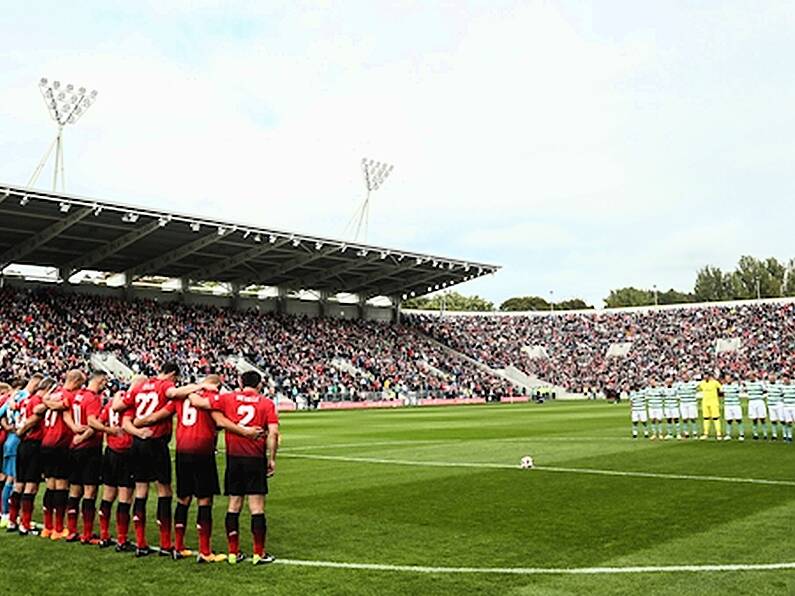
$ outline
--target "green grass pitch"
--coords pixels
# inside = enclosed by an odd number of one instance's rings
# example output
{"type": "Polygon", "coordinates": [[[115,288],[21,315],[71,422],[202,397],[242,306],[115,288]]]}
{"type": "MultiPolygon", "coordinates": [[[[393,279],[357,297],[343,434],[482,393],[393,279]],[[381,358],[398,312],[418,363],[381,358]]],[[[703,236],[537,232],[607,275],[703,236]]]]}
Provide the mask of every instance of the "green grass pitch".
{"type": "MultiPolygon", "coordinates": [[[[296,413],[282,416],[283,444],[268,503],[269,550],[281,559],[449,568],[566,568],[795,563],[795,447],[780,443],[631,440],[628,406],[581,402],[506,406],[474,406],[377,411],[296,413]],[[661,476],[629,476],[576,473],[572,469],[649,473],[661,476]],[[538,468],[527,472],[517,468],[523,455],[533,455],[538,468]],[[773,479],[777,484],[733,482],[729,479],[773,479]],[[485,465],[448,468],[445,463],[485,465]]],[[[344,569],[277,564],[254,568],[250,564],[198,566],[191,560],[176,562],[156,557],[136,560],[133,556],[30,537],[2,534],[0,538],[0,586],[3,594],[40,594],[54,590],[93,594],[549,594],[795,594],[795,569],[584,574],[424,573],[414,570],[344,569]]],[[[224,552],[224,498],[219,497],[214,508],[214,549],[224,552]]],[[[151,543],[157,544],[154,499],[150,498],[149,528],[151,543]]],[[[243,550],[251,552],[246,511],[241,517],[243,550]]],[[[191,511],[187,543],[195,546],[195,506],[191,511]]]]}

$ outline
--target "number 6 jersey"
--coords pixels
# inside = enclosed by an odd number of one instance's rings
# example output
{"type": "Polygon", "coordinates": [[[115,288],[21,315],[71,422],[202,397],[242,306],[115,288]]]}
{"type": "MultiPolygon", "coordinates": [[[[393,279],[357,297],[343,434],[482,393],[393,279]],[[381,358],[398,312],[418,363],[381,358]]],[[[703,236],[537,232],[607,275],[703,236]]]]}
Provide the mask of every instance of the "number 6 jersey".
{"type": "MultiPolygon", "coordinates": [[[[171,399],[168,405],[169,410],[177,414],[176,445],[176,451],[180,453],[199,454],[213,454],[215,449],[216,426],[209,410],[197,408],[192,405],[189,399],[171,399]]],[[[217,392],[204,389],[198,392],[200,396],[208,399],[212,405],[217,392]]]]}

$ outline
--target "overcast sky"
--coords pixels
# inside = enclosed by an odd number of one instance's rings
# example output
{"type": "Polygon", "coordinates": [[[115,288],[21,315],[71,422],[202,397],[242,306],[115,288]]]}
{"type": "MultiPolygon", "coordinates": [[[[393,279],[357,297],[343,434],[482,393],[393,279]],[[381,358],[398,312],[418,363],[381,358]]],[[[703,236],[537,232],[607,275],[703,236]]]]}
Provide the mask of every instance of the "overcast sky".
{"type": "Polygon", "coordinates": [[[0,181],[24,184],[55,134],[36,86],[42,75],[99,89],[98,101],[65,139],[67,192],[335,237],[339,237],[364,194],[359,161],[364,155],[396,164],[392,175],[373,200],[369,242],[503,265],[499,274],[458,287],[498,302],[513,295],[554,293],[555,300],[579,296],[599,305],[611,287],[632,286],[691,289],[696,269],[707,263],[731,268],[741,254],[795,258],[792,238],[795,192],[795,3],[790,1],[594,2],[378,2],[214,2],[206,1],[0,2],[0,181]]]}

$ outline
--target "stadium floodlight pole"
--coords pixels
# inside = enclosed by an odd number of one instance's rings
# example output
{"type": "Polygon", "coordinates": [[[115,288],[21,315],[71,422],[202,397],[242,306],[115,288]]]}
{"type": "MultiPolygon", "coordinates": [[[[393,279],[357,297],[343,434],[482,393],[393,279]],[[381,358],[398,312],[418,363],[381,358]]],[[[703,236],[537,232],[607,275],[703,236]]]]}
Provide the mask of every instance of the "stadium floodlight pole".
{"type": "Polygon", "coordinates": [[[354,242],[358,241],[363,226],[364,228],[364,240],[366,243],[369,224],[369,218],[370,198],[372,193],[381,187],[394,168],[392,165],[366,158],[362,158],[362,168],[366,191],[366,195],[362,204],[356,211],[346,227],[345,234],[347,234],[348,229],[352,227],[354,221],[356,221],[356,226],[353,238],[354,242]]]}
{"type": "Polygon", "coordinates": [[[76,88],[71,84],[62,85],[60,81],[50,81],[43,77],[39,83],[39,88],[50,115],[58,127],[56,137],[34,171],[28,183],[29,188],[35,183],[49,159],[51,153],[55,148],[55,161],[53,177],[53,191],[57,190],[58,181],[60,177],[61,191],[65,190],[63,146],[63,130],[66,125],[76,123],[95,101],[98,93],[95,89],[89,92],[84,87],[76,88]]]}
{"type": "Polygon", "coordinates": [[[659,305],[658,300],[658,294],[657,285],[655,284],[653,284],[654,296],[655,306],[657,306],[659,305]]]}

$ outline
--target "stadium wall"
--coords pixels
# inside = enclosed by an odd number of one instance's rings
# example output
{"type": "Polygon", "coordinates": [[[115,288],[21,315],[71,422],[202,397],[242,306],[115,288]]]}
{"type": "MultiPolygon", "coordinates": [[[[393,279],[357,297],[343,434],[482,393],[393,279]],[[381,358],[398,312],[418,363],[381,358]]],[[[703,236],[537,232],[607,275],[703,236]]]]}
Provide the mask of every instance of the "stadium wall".
{"type": "MultiPolygon", "coordinates": [[[[244,296],[239,297],[237,301],[231,296],[222,296],[192,292],[163,291],[153,288],[132,286],[131,293],[132,299],[148,299],[163,303],[178,301],[193,305],[214,306],[222,308],[235,308],[239,310],[256,310],[262,312],[277,312],[279,301],[275,298],[260,298],[244,296]]],[[[50,289],[68,294],[80,294],[111,297],[123,299],[128,295],[124,287],[111,287],[93,284],[62,284],[37,281],[14,277],[2,277],[2,286],[23,289],[50,289]]],[[[287,314],[314,317],[322,316],[321,303],[317,301],[285,298],[285,310],[287,314]]],[[[324,316],[336,318],[358,319],[360,310],[358,304],[346,304],[334,302],[326,302],[324,316]]],[[[362,310],[362,316],[365,320],[385,322],[391,322],[394,317],[394,309],[387,307],[379,307],[371,305],[365,305],[362,310]]]]}
{"type": "Polygon", "coordinates": [[[728,308],[746,306],[758,304],[784,304],[795,303],[795,297],[781,297],[775,298],[746,300],[724,301],[643,306],[631,307],[582,309],[574,310],[514,311],[446,311],[442,313],[436,310],[402,309],[403,314],[410,314],[453,317],[460,316],[495,317],[540,316],[561,316],[574,314],[585,315],[596,315],[618,313],[634,313],[686,309],[713,308],[717,307],[728,308]]]}

